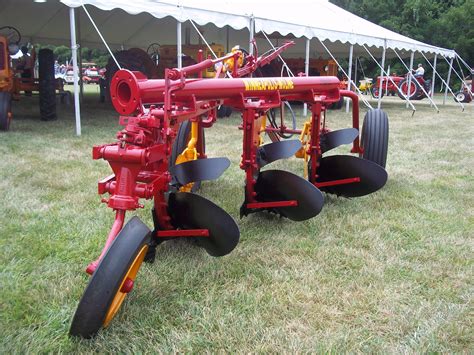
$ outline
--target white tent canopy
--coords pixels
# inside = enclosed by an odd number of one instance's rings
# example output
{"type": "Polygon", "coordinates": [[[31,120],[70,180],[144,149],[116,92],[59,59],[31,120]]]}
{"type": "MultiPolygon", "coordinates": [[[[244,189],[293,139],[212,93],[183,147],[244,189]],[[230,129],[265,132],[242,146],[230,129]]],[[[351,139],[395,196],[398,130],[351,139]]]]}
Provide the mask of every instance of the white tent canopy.
{"type": "MultiPolygon", "coordinates": [[[[457,55],[454,51],[423,43],[381,27],[340,8],[324,0],[259,0],[222,1],[205,0],[47,0],[41,4],[33,0],[2,0],[0,11],[0,24],[13,26],[19,29],[23,37],[22,42],[43,43],[57,45],[70,43],[75,58],[77,46],[75,36],[77,30],[79,43],[84,47],[103,48],[102,40],[83,11],[74,12],[74,8],[86,6],[97,26],[112,49],[136,47],[146,48],[150,43],[173,44],[182,42],[177,36],[184,25],[189,42],[200,41],[196,32],[191,30],[195,22],[208,41],[232,46],[236,44],[248,46],[251,35],[256,34],[260,52],[268,50],[270,45],[260,33],[267,34],[276,45],[285,37],[296,38],[296,44],[283,54],[287,57],[306,57],[306,63],[310,57],[347,57],[350,48],[351,56],[367,56],[368,49],[376,57],[395,57],[394,51],[405,58],[417,52],[428,59],[438,55],[453,59],[457,55]]],[[[76,125],[80,134],[78,98],[76,89],[76,125]]],[[[179,44],[178,57],[181,49],[179,44]]]]}
{"type": "MultiPolygon", "coordinates": [[[[433,46],[411,39],[372,23],[340,8],[324,0],[294,0],[289,3],[283,0],[237,1],[222,0],[217,2],[213,0],[109,0],[49,0],[45,3],[35,3],[31,0],[2,0],[0,11],[0,24],[17,26],[24,38],[34,42],[56,44],[70,44],[68,5],[73,8],[88,4],[89,11],[112,48],[131,47],[135,46],[144,48],[151,43],[172,44],[176,42],[175,21],[185,22],[191,19],[198,25],[203,26],[206,38],[211,42],[226,43],[226,33],[217,29],[227,26],[238,31],[231,31],[231,46],[235,43],[246,44],[251,23],[254,23],[255,33],[262,31],[268,34],[277,32],[284,36],[291,35],[296,37],[317,38],[324,41],[333,54],[347,56],[349,45],[354,44],[354,55],[364,55],[365,51],[362,46],[399,49],[402,54],[411,51],[421,51],[430,56],[438,54],[454,58],[454,51],[433,46]]],[[[102,47],[102,43],[86,16],[80,16],[78,23],[80,28],[80,40],[83,46],[92,47],[102,47]]],[[[304,41],[300,40],[288,54],[304,56],[304,41]]],[[[321,46],[313,46],[316,52],[325,53],[321,46]]]]}

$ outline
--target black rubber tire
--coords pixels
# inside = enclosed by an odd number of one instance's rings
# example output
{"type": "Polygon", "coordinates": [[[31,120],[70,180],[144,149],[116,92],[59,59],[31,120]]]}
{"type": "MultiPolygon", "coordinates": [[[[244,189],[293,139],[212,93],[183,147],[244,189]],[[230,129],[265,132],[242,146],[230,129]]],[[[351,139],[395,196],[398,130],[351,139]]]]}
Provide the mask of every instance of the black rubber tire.
{"type": "Polygon", "coordinates": [[[46,48],[39,50],[38,58],[39,64],[39,94],[40,114],[41,120],[46,121],[57,119],[56,108],[56,82],[54,74],[54,55],[52,50],[46,48]]]}
{"type": "Polygon", "coordinates": [[[344,97],[341,96],[338,102],[332,103],[328,108],[332,110],[339,110],[343,107],[344,101],[344,97]]]}
{"type": "Polygon", "coordinates": [[[364,118],[361,137],[361,146],[364,151],[360,157],[371,161],[385,168],[387,159],[388,150],[389,128],[389,123],[387,114],[382,110],[378,109],[374,109],[367,112],[364,118]]]}
{"type": "Polygon", "coordinates": [[[11,94],[8,92],[0,92],[0,130],[3,131],[8,131],[10,127],[11,116],[9,114],[11,110],[11,94]]]}
{"type": "Polygon", "coordinates": [[[217,110],[217,118],[222,118],[226,117],[227,107],[223,105],[221,105],[217,110]]]}
{"type": "Polygon", "coordinates": [[[95,336],[103,325],[107,312],[127,273],[135,259],[144,246],[151,242],[151,232],[147,226],[137,217],[133,217],[123,228],[114,241],[91,277],[88,285],[80,301],[72,321],[70,331],[70,335],[88,338],[95,336]]]}
{"type": "MultiPolygon", "coordinates": [[[[172,146],[171,156],[168,164],[170,168],[174,166],[177,158],[184,150],[187,146],[191,130],[191,121],[183,121],[180,126],[175,140],[172,146]]],[[[202,145],[202,150],[205,154],[205,130],[201,127],[200,135],[203,139],[202,138],[202,142],[198,142],[198,145],[202,145]]],[[[191,191],[194,192],[198,191],[201,185],[200,181],[194,183],[191,191]]]]}
{"type": "MultiPolygon", "coordinates": [[[[371,90],[371,94],[374,99],[378,99],[378,92],[379,88],[375,87],[374,86],[371,90]]],[[[384,90],[382,90],[381,95],[382,99],[384,96],[384,90]]]]}
{"type": "Polygon", "coordinates": [[[224,106],[226,107],[225,116],[226,117],[230,117],[230,116],[232,113],[233,112],[232,107],[228,106],[224,106]]]}
{"type": "MultiPolygon", "coordinates": [[[[412,79],[411,81],[411,85],[413,85],[414,84],[416,88],[415,92],[410,95],[409,100],[415,100],[419,99],[420,93],[420,91],[422,96],[424,94],[420,88],[419,84],[416,80],[412,79]]],[[[408,85],[408,79],[405,79],[401,81],[398,86],[400,89],[400,91],[397,91],[397,93],[400,99],[405,100],[407,99],[403,93],[402,86],[406,83],[407,87],[408,85]]]]}
{"type": "Polygon", "coordinates": [[[467,93],[463,91],[460,91],[455,94],[454,101],[462,103],[468,103],[472,101],[472,97],[467,93]]]}

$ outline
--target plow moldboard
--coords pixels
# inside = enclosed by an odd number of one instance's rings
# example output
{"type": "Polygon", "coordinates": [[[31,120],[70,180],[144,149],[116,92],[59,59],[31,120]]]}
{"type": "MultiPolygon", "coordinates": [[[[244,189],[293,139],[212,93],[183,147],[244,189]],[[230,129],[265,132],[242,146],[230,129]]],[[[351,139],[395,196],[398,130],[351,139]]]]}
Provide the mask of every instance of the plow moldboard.
{"type": "Polygon", "coordinates": [[[257,200],[260,202],[268,202],[296,200],[299,205],[292,207],[279,207],[273,209],[289,219],[296,221],[302,221],[313,217],[320,213],[324,203],[324,197],[320,190],[303,178],[289,172],[281,170],[269,170],[260,172],[255,187],[257,194],[257,200]]]}
{"type": "Polygon", "coordinates": [[[318,175],[316,182],[318,183],[351,178],[359,177],[361,181],[347,184],[331,186],[321,187],[322,191],[346,197],[354,197],[363,196],[375,192],[384,186],[388,177],[386,170],[374,162],[364,159],[347,155],[335,155],[322,158],[317,171],[318,175]]]}
{"type": "Polygon", "coordinates": [[[228,254],[235,248],[239,241],[240,233],[238,226],[232,217],[224,210],[209,200],[201,196],[192,193],[180,192],[169,194],[168,210],[172,220],[172,224],[177,228],[188,229],[209,229],[209,237],[196,237],[198,244],[206,250],[211,256],[222,256],[228,254]]]}

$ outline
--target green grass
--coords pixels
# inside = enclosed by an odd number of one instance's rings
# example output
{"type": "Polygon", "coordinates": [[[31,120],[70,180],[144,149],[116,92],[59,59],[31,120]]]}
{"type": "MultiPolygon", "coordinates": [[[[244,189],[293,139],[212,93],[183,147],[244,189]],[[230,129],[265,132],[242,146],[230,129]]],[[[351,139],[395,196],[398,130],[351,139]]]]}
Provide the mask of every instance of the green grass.
{"type": "MultiPolygon", "coordinates": [[[[43,352],[285,352],[353,351],[382,352],[473,352],[473,332],[474,128],[472,103],[463,113],[450,101],[437,115],[426,102],[420,102],[414,118],[398,98],[384,100],[390,119],[390,141],[388,163],[389,182],[380,192],[362,198],[346,199],[327,196],[322,214],[310,220],[297,223],[266,214],[255,214],[239,220],[238,211],[243,199],[243,172],[238,168],[241,149],[240,117],[236,114],[206,131],[208,156],[228,156],[233,163],[221,179],[204,184],[201,193],[228,211],[239,223],[242,239],[231,255],[213,259],[202,250],[183,242],[166,243],[158,247],[156,264],[144,266],[140,271],[136,287],[109,328],[90,341],[68,338],[70,322],[88,279],[83,268],[98,256],[113,219],[113,213],[99,202],[96,181],[111,173],[107,162],[91,160],[91,146],[113,141],[119,127],[116,113],[97,103],[97,97],[87,96],[83,110],[83,137],[74,136],[73,106],[60,106],[60,120],[53,122],[39,122],[36,97],[24,98],[13,106],[15,118],[10,132],[0,134],[0,267],[0,351],[4,353],[43,352]]],[[[329,112],[328,123],[333,128],[350,126],[349,116],[342,112],[329,112]]],[[[272,165],[303,175],[302,160],[292,159],[272,165]]],[[[137,214],[151,227],[150,202],[137,214]]]]}

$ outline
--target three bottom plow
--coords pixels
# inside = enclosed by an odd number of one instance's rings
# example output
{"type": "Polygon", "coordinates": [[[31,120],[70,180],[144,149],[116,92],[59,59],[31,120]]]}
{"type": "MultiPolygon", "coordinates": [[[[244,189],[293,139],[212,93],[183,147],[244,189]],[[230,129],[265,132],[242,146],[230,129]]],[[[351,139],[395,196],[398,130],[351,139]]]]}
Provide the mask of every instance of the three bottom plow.
{"type": "Polygon", "coordinates": [[[239,54],[234,53],[216,60],[206,60],[198,64],[180,69],[167,69],[163,80],[149,80],[140,73],[123,70],[117,72],[111,81],[111,96],[114,107],[120,115],[120,124],[125,128],[117,132],[117,142],[93,147],[93,158],[108,161],[114,173],[99,182],[98,190],[107,206],[115,211],[115,219],[101,254],[85,269],[91,277],[74,316],[70,331],[71,335],[89,338],[111,322],[127,295],[133,290],[138,272],[143,262],[154,262],[156,247],[162,242],[177,238],[190,238],[211,255],[216,257],[228,254],[238,245],[240,232],[237,224],[228,213],[211,201],[195,193],[202,181],[218,179],[231,163],[226,157],[210,157],[206,156],[204,132],[215,124],[217,107],[224,105],[241,112],[243,136],[241,167],[245,174],[245,185],[241,216],[261,211],[270,211],[295,221],[302,221],[316,216],[324,206],[324,192],[349,197],[361,196],[374,192],[383,187],[387,179],[385,168],[388,139],[388,118],[382,110],[368,111],[360,135],[358,97],[351,92],[340,90],[339,79],[332,77],[194,79],[190,76],[220,62],[238,59],[239,54]],[[290,100],[307,103],[312,114],[301,130],[289,129],[281,124],[267,125],[267,114],[272,110],[287,107],[290,100]],[[351,99],[353,104],[353,128],[330,131],[326,126],[326,108],[340,99],[342,95],[351,99]],[[304,177],[282,170],[262,169],[277,160],[295,156],[304,159],[304,177]],[[126,212],[142,208],[141,199],[153,200],[153,214],[154,225],[151,229],[135,216],[125,223],[126,212]],[[327,155],[328,151],[344,144],[351,144],[354,155],[327,155]],[[266,131],[272,139],[271,143],[263,144],[263,135],[266,131]],[[300,134],[300,139],[282,139],[296,133],[300,134]]]}

